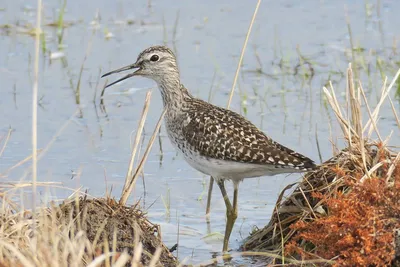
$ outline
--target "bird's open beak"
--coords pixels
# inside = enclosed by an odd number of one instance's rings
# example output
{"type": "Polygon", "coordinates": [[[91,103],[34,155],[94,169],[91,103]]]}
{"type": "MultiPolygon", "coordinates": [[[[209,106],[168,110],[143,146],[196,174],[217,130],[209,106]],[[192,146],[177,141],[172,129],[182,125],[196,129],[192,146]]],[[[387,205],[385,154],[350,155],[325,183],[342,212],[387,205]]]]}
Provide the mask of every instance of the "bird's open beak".
{"type": "Polygon", "coordinates": [[[105,88],[109,87],[117,83],[133,76],[138,75],[138,72],[141,70],[140,65],[140,64],[136,62],[136,63],[120,68],[107,73],[101,76],[102,78],[106,76],[124,71],[138,68],[137,70],[107,85],[105,88]]]}

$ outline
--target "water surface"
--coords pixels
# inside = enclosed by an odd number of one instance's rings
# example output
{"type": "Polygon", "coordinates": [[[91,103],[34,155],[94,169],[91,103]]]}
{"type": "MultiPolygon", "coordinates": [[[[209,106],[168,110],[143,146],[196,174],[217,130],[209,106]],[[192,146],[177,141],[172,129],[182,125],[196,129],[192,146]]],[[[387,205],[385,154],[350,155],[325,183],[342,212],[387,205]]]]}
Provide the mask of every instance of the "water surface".
{"type": "MultiPolygon", "coordinates": [[[[61,45],[58,40],[56,27],[44,26],[46,50],[41,52],[39,90],[38,131],[38,147],[43,148],[55,137],[54,142],[39,163],[39,181],[59,181],[64,188],[40,187],[41,201],[60,200],[72,194],[74,189],[81,188],[94,196],[104,196],[107,189],[115,197],[119,196],[127,170],[130,153],[130,144],[138,124],[146,91],[153,90],[143,141],[145,146],[162,111],[161,97],[153,82],[142,78],[134,78],[109,88],[104,95],[105,113],[99,106],[101,88],[105,81],[98,78],[100,74],[134,62],[138,54],[148,46],[165,43],[176,51],[183,84],[196,96],[221,106],[226,106],[241,49],[256,2],[252,1],[126,1],[83,1],[68,0],[63,21],[73,24],[64,29],[61,45]],[[83,63],[79,102],[74,96],[83,63]],[[63,58],[55,58],[60,51],[63,58]]],[[[326,107],[321,87],[331,79],[339,95],[343,98],[345,85],[343,74],[352,58],[346,16],[350,23],[355,56],[364,87],[372,104],[376,103],[382,82],[382,72],[392,78],[396,69],[391,66],[398,61],[399,17],[395,11],[400,9],[400,2],[396,1],[265,1],[261,5],[246,52],[240,77],[231,108],[247,117],[274,139],[320,162],[315,138],[317,133],[323,161],[332,156],[332,141],[342,144],[340,129],[335,123],[333,114],[326,107]],[[306,57],[310,64],[301,64],[300,55],[306,57]],[[387,64],[380,71],[377,65],[380,61],[387,64]]],[[[173,246],[179,238],[179,257],[195,264],[207,260],[221,250],[221,240],[225,225],[225,206],[216,186],[213,194],[211,222],[207,225],[204,217],[208,178],[193,169],[174,151],[162,127],[160,138],[155,143],[144,169],[144,179],[138,182],[130,203],[140,198],[151,220],[161,224],[163,239],[168,246],[173,246]]],[[[0,25],[10,25],[0,32],[0,78],[2,82],[0,104],[3,115],[0,119],[0,136],[4,137],[11,126],[13,132],[0,161],[0,170],[4,181],[29,180],[28,162],[6,174],[6,170],[31,154],[31,99],[33,72],[34,39],[25,33],[35,23],[36,1],[9,1],[0,5],[0,25]]],[[[299,179],[299,174],[249,179],[240,185],[239,214],[231,239],[231,247],[235,249],[254,227],[262,227],[268,222],[279,192],[288,184],[299,179]]],[[[386,136],[397,127],[389,105],[384,105],[380,125],[381,135],[386,136]]],[[[62,5],[61,1],[44,1],[44,25],[56,21],[62,5]]],[[[392,145],[399,145],[400,136],[391,136],[392,145]]],[[[399,102],[392,93],[395,105],[399,111],[399,102]]],[[[26,195],[24,204],[29,205],[31,199],[26,195]]],[[[246,263],[246,258],[235,263],[246,263]]]]}

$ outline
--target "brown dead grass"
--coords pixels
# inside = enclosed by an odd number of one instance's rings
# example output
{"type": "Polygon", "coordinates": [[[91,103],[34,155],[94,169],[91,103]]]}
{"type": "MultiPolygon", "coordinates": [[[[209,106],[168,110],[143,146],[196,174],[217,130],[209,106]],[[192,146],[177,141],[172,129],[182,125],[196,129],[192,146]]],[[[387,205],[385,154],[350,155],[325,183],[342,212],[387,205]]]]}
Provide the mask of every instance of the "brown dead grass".
{"type": "Polygon", "coordinates": [[[385,180],[387,172],[384,167],[378,172],[379,176],[375,175],[361,183],[353,176],[348,174],[347,170],[334,170],[341,173],[346,186],[337,191],[336,196],[325,196],[320,193],[313,193],[313,197],[322,201],[322,205],[326,207],[328,214],[309,221],[298,221],[290,227],[297,232],[285,246],[285,255],[296,255],[305,260],[314,259],[318,256],[327,259],[335,259],[336,266],[388,266],[395,257],[395,231],[400,228],[400,164],[397,165],[393,174],[394,184],[388,185],[385,180]]]}
{"type": "Polygon", "coordinates": [[[112,199],[87,199],[82,197],[66,200],[62,205],[39,209],[35,216],[29,212],[16,212],[11,209],[2,210],[0,214],[0,260],[1,266],[177,266],[177,261],[161,241],[158,226],[149,222],[137,205],[130,207],[122,206],[112,199]]]}
{"type": "Polygon", "coordinates": [[[177,262],[174,256],[170,253],[168,248],[161,241],[159,226],[154,224],[147,220],[137,204],[131,207],[123,206],[112,199],[89,199],[81,198],[77,201],[72,201],[65,203],[60,206],[60,212],[58,218],[69,224],[73,223],[80,227],[74,231],[84,231],[87,237],[91,242],[96,244],[96,250],[106,251],[109,247],[113,246],[112,251],[121,252],[126,251],[130,255],[134,255],[135,249],[140,242],[142,245],[142,253],[140,262],[145,265],[149,265],[152,258],[156,253],[157,248],[161,248],[161,252],[157,266],[175,266],[177,262]]]}

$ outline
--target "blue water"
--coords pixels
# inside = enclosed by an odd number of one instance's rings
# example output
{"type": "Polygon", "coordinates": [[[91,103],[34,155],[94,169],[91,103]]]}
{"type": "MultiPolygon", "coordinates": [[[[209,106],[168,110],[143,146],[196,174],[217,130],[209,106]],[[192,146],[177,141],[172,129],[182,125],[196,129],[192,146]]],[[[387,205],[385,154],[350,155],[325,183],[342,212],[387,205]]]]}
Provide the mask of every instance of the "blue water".
{"type": "MultiPolygon", "coordinates": [[[[99,74],[134,62],[139,52],[150,45],[166,43],[177,52],[182,82],[196,96],[221,106],[226,106],[241,49],[257,1],[105,1],[83,1],[69,0],[66,5],[65,21],[74,24],[64,29],[62,45],[57,42],[57,28],[44,26],[46,52],[41,52],[40,63],[38,125],[38,148],[45,148],[55,135],[54,141],[41,159],[38,166],[39,180],[43,182],[59,182],[61,187],[45,186],[39,189],[41,203],[61,200],[80,188],[97,197],[104,196],[107,189],[114,197],[119,197],[128,166],[130,149],[139,120],[146,91],[153,90],[143,141],[145,146],[161,113],[162,101],[154,82],[140,78],[131,79],[108,89],[104,94],[105,113],[99,107],[101,88],[105,81],[98,81],[99,74]],[[81,67],[84,62],[80,86],[80,104],[76,103],[74,90],[77,86],[81,67]],[[62,51],[64,58],[50,59],[62,51]]],[[[326,108],[322,88],[331,78],[340,100],[344,97],[345,79],[342,75],[352,59],[346,17],[350,21],[355,58],[362,82],[372,106],[376,104],[382,83],[382,74],[377,67],[377,58],[386,63],[396,62],[399,36],[398,30],[400,2],[396,1],[264,1],[261,5],[249,42],[231,108],[247,117],[275,140],[320,162],[315,138],[317,132],[323,161],[332,156],[332,141],[343,145],[342,135],[330,109],[326,108]],[[300,62],[299,52],[311,62],[314,73],[312,80],[301,74],[295,74],[296,66],[300,62]],[[370,70],[370,76],[366,76],[366,69],[370,70]]],[[[209,225],[205,221],[205,206],[208,178],[188,166],[174,150],[162,128],[160,138],[155,142],[144,169],[144,179],[139,180],[129,203],[140,199],[151,220],[161,224],[164,242],[170,247],[177,242],[179,229],[179,258],[194,263],[205,261],[221,250],[221,238],[225,225],[225,206],[216,187],[213,194],[211,221],[209,225]]],[[[36,1],[9,1],[0,4],[0,25],[8,24],[13,27],[0,29],[0,78],[2,82],[0,104],[3,116],[0,117],[0,137],[5,138],[11,126],[12,134],[0,159],[0,175],[2,182],[30,180],[29,162],[8,170],[31,154],[31,97],[33,76],[34,38],[25,33],[29,24],[35,25],[36,1]]],[[[246,180],[240,187],[239,214],[231,239],[231,247],[235,249],[254,227],[261,227],[267,223],[279,192],[288,184],[299,179],[300,175],[280,175],[246,180]]],[[[391,144],[399,145],[400,137],[390,106],[386,103],[382,108],[380,124],[381,135],[387,137],[392,130],[391,144]]],[[[43,23],[47,24],[58,19],[62,1],[44,1],[43,23]]],[[[383,71],[390,81],[397,69],[393,66],[383,66],[383,71]]],[[[310,71],[308,64],[296,67],[299,73],[310,71]]],[[[21,202],[28,207],[32,200],[26,193],[21,202]]],[[[396,109],[400,109],[399,102],[392,91],[391,95],[396,109]]],[[[246,259],[238,259],[231,264],[248,263],[246,259]]],[[[21,197],[20,191],[9,191],[21,197]]]]}

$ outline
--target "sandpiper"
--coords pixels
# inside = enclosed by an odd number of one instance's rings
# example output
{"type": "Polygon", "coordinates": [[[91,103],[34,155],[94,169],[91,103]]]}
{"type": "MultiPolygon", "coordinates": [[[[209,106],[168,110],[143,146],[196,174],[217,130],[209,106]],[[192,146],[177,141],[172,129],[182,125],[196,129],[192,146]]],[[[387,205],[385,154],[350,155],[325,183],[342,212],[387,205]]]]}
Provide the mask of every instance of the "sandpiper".
{"type": "Polygon", "coordinates": [[[283,173],[289,173],[309,171],[315,168],[315,163],[310,159],[274,141],[244,117],[232,111],[208,103],[191,95],[181,82],[176,57],[170,49],[164,46],[153,46],[146,49],[139,54],[135,63],[107,73],[102,77],[128,70],[135,69],[137,70],[114,82],[107,85],[107,87],[134,76],[141,76],[154,80],[157,84],[162,96],[164,106],[167,110],[164,118],[168,136],[174,146],[180,151],[187,162],[195,169],[214,178],[220,189],[225,202],[227,219],[223,247],[223,251],[227,251],[230,236],[237,217],[238,186],[243,179],[264,176],[270,176],[283,173]],[[231,180],[234,186],[233,199],[232,205],[224,185],[225,180],[231,180]]]}

